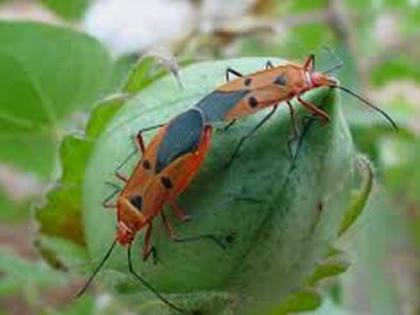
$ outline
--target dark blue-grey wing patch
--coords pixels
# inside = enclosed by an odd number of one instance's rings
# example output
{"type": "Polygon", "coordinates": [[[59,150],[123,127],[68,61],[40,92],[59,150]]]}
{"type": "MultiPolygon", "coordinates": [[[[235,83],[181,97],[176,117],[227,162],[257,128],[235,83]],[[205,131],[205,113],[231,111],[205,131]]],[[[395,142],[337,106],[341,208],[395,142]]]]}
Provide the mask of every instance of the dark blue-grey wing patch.
{"type": "Polygon", "coordinates": [[[200,108],[204,114],[207,123],[212,123],[216,121],[223,120],[227,113],[244,97],[251,91],[249,90],[240,90],[232,92],[224,92],[216,90],[205,97],[199,101],[200,102],[194,106],[200,108]]]}
{"type": "Polygon", "coordinates": [[[156,160],[155,173],[159,173],[174,160],[183,155],[194,151],[198,148],[200,140],[204,127],[204,117],[200,110],[196,109],[191,109],[175,117],[169,124],[165,135],[158,149],[156,160]]]}

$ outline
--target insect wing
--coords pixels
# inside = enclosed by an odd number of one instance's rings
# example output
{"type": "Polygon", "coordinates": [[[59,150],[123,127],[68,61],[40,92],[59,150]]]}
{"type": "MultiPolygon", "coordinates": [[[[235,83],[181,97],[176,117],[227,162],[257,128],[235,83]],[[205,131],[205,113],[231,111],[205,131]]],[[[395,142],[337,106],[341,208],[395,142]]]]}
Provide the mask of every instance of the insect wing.
{"type": "Polygon", "coordinates": [[[175,160],[148,184],[144,196],[145,215],[155,215],[162,209],[165,204],[175,199],[186,189],[198,172],[209,148],[211,137],[211,127],[207,126],[200,138],[200,144],[196,151],[185,154],[175,160]]]}
{"type": "Polygon", "coordinates": [[[166,129],[165,135],[160,144],[157,153],[155,171],[156,174],[158,174],[180,156],[196,151],[199,145],[204,128],[204,117],[200,110],[196,109],[190,109],[174,118],[168,125],[166,129]]]}
{"type": "Polygon", "coordinates": [[[251,91],[246,89],[241,90],[233,91],[220,91],[216,90],[209,94],[201,100],[199,102],[195,107],[201,109],[204,114],[207,123],[212,123],[217,121],[224,120],[226,115],[231,109],[237,105],[239,101],[243,99],[251,91]]]}
{"type": "Polygon", "coordinates": [[[166,127],[160,129],[147,146],[145,152],[143,156],[134,169],[127,183],[122,192],[122,196],[129,196],[135,194],[142,194],[147,182],[153,178],[154,174],[154,170],[156,163],[157,152],[162,140],[165,136],[166,132],[166,127]]]}

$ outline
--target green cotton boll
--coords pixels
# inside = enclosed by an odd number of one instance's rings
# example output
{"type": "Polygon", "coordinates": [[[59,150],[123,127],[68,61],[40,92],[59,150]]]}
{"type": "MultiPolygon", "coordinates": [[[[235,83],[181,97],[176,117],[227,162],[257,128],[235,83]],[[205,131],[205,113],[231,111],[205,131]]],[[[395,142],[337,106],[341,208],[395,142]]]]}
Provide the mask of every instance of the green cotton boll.
{"type": "MultiPolygon", "coordinates": [[[[268,113],[269,109],[239,120],[227,131],[218,130],[227,123],[217,123],[214,128],[211,148],[199,173],[192,183],[181,195],[177,202],[191,215],[191,222],[180,222],[165,208],[178,237],[185,237],[207,234],[213,234],[226,242],[225,251],[209,240],[184,243],[176,243],[170,240],[159,217],[153,221],[153,243],[157,249],[158,263],[154,264],[153,259],[143,262],[140,257],[145,231],[138,233],[133,249],[135,269],[172,302],[198,314],[280,314],[281,304],[294,292],[303,287],[320,261],[325,258],[334,242],[350,198],[355,176],[355,149],[340,107],[337,92],[330,89],[317,89],[303,97],[331,114],[332,120],[327,124],[315,120],[302,130],[304,135],[294,160],[287,151],[287,141],[292,136],[289,111],[282,103],[274,116],[247,141],[230,167],[224,168],[239,140],[268,113]],[[224,238],[230,235],[236,236],[229,242],[224,238]]],[[[230,60],[199,63],[180,70],[180,76],[184,89],[180,89],[173,77],[168,76],[153,83],[130,101],[121,109],[97,142],[86,170],[83,191],[83,220],[86,239],[93,266],[99,262],[115,237],[116,211],[102,208],[101,202],[113,190],[105,183],[111,181],[123,186],[114,176],[115,169],[134,149],[132,138],[139,129],[166,122],[177,114],[187,109],[224,82],[226,68],[231,67],[244,74],[263,69],[267,58],[243,58],[230,60]]],[[[108,284],[119,284],[118,288],[132,305],[143,314],[169,314],[176,313],[158,300],[128,273],[125,249],[118,246],[96,280],[100,284],[106,275],[108,284]]],[[[129,176],[141,153],[120,170],[129,176]]],[[[295,106],[299,116],[311,114],[296,102],[295,106]]],[[[144,134],[147,144],[155,131],[144,134]]],[[[274,65],[285,61],[272,57],[274,65]]]]}

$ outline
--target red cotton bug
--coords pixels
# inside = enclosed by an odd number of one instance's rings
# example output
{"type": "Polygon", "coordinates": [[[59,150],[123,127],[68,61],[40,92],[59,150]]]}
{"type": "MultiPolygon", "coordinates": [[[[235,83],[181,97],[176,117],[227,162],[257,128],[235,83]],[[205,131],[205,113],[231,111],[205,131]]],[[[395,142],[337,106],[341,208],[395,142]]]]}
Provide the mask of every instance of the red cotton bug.
{"type": "Polygon", "coordinates": [[[313,104],[301,98],[304,93],[319,87],[337,88],[355,97],[366,105],[381,113],[391,124],[397,130],[395,122],[384,111],[349,89],[339,84],[336,79],[327,75],[330,71],[341,66],[341,63],[324,72],[314,72],[315,57],[312,53],[307,59],[303,66],[291,63],[275,66],[268,60],[264,70],[245,75],[231,68],[226,69],[226,78],[227,82],[199,101],[195,106],[204,112],[207,124],[217,121],[229,121],[228,128],[237,119],[254,113],[268,107],[274,107],[251,131],[240,140],[230,160],[235,156],[246,139],[250,136],[273,115],[277,108],[279,103],[284,101],[288,106],[291,114],[294,136],[295,140],[297,135],[294,110],[290,102],[294,97],[302,105],[326,123],[330,120],[329,114],[313,104]],[[237,79],[230,81],[230,74],[238,77],[237,79]]]}
{"type": "Polygon", "coordinates": [[[145,228],[144,244],[142,254],[144,261],[151,254],[155,254],[151,241],[152,222],[155,217],[160,215],[170,237],[175,241],[191,241],[201,239],[209,239],[224,248],[223,243],[211,234],[185,238],[177,238],[163,210],[165,205],[169,205],[178,219],[185,221],[189,218],[176,203],[176,199],[186,188],[196,175],[208,151],[211,139],[212,127],[206,124],[202,111],[197,108],[192,108],[175,117],[154,136],[149,145],[146,148],[140,131],[137,136],[137,144],[143,155],[129,179],[117,171],[116,176],[126,184],[120,193],[115,204],[109,202],[115,193],[104,201],[104,207],[117,208],[117,228],[115,240],[102,260],[78,294],[79,297],[85,291],[111,254],[117,243],[127,248],[128,270],[160,299],[169,306],[180,312],[184,312],[184,310],[173,304],[163,296],[142,277],[135,272],[133,266],[131,258],[131,247],[137,233],[145,228]]]}

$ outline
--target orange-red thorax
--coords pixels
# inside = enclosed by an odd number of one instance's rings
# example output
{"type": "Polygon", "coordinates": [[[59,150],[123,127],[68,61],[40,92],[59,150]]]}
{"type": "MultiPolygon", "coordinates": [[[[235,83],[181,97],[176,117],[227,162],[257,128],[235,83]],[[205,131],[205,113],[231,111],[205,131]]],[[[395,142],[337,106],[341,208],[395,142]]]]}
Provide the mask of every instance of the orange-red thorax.
{"type": "Polygon", "coordinates": [[[177,158],[173,162],[157,174],[155,171],[157,151],[166,134],[166,127],[163,127],[155,136],[147,147],[142,158],[136,166],[126,185],[120,194],[117,201],[117,240],[123,246],[131,244],[137,232],[152,221],[154,217],[161,213],[165,205],[177,198],[179,194],[183,192],[197,173],[209,148],[211,137],[211,126],[206,126],[203,130],[198,148],[194,152],[190,152],[177,158]]]}

